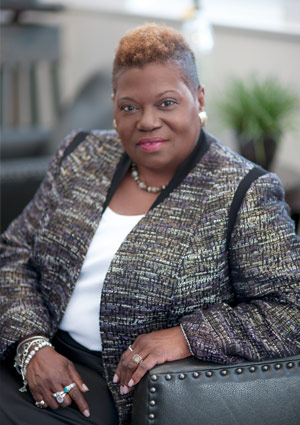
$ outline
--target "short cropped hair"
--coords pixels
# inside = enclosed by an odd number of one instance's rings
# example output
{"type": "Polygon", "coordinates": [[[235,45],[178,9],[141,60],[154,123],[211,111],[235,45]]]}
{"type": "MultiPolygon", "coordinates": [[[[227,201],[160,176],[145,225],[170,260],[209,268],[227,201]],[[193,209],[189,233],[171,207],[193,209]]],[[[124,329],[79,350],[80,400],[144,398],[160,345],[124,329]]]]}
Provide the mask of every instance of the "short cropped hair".
{"type": "Polygon", "coordinates": [[[134,67],[142,67],[150,63],[156,63],[163,64],[172,63],[178,66],[184,81],[194,95],[200,83],[199,82],[194,53],[179,32],[170,27],[153,23],[140,26],[128,32],[122,37],[116,50],[115,58],[113,64],[113,71],[112,84],[114,94],[116,90],[117,78],[121,71],[134,67]]]}

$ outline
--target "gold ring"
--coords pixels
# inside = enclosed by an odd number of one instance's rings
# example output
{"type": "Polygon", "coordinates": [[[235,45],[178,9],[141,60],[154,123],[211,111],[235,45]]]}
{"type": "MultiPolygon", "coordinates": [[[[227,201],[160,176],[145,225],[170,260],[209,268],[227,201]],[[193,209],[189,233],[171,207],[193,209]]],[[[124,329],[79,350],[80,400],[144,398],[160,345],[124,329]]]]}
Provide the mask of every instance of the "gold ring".
{"type": "Polygon", "coordinates": [[[134,354],[132,358],[132,359],[136,364],[140,364],[143,360],[141,356],[138,354],[134,354]]]}

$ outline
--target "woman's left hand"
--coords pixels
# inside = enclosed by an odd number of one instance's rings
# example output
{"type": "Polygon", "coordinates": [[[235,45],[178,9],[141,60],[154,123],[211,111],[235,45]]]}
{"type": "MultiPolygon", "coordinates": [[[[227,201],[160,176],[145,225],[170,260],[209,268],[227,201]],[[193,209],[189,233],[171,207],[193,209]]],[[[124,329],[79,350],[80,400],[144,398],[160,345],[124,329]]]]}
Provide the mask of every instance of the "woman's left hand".
{"type": "Polygon", "coordinates": [[[167,361],[172,361],[184,358],[191,355],[189,348],[180,326],[177,326],[172,328],[156,331],[146,334],[139,335],[134,342],[130,346],[133,351],[128,348],[122,355],[113,379],[114,383],[120,382],[120,393],[123,395],[128,393],[141,379],[145,374],[157,364],[161,364],[167,361]],[[142,358],[138,364],[134,360],[135,354],[137,359],[142,358]]]}

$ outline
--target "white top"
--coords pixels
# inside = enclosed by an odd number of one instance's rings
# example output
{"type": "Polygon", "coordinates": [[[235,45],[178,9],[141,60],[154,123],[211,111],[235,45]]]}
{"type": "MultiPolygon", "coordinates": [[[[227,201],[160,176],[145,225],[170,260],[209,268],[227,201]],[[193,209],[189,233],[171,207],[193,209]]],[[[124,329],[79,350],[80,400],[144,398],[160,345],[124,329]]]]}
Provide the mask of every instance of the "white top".
{"type": "Polygon", "coordinates": [[[61,322],[59,328],[69,333],[77,342],[91,350],[101,351],[102,347],[99,322],[101,295],[104,280],[110,264],[116,252],[123,241],[133,228],[144,215],[140,215],[130,216],[117,214],[107,207],[88,249],[81,271],[61,322]]]}

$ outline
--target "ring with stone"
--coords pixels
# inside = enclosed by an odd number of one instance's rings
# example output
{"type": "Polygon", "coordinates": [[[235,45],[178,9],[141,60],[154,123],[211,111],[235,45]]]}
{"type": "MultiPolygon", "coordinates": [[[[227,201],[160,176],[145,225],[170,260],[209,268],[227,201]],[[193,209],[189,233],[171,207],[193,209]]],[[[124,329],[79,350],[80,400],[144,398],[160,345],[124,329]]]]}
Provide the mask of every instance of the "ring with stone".
{"type": "Polygon", "coordinates": [[[140,364],[143,360],[141,356],[139,354],[135,354],[132,356],[132,360],[137,364],[140,364]]]}
{"type": "Polygon", "coordinates": [[[43,400],[39,401],[37,401],[35,402],[35,406],[39,408],[43,408],[45,404],[45,401],[43,400]]]}
{"type": "Polygon", "coordinates": [[[77,385],[74,383],[72,383],[67,386],[65,386],[63,391],[66,393],[67,393],[77,385]]]}
{"type": "Polygon", "coordinates": [[[76,386],[75,382],[70,384],[64,387],[63,391],[60,391],[52,394],[53,396],[59,404],[63,403],[65,397],[68,392],[76,386]]]}
{"type": "Polygon", "coordinates": [[[59,391],[61,392],[57,392],[52,394],[53,396],[59,404],[63,403],[64,399],[67,394],[67,392],[63,391],[59,391]]]}

